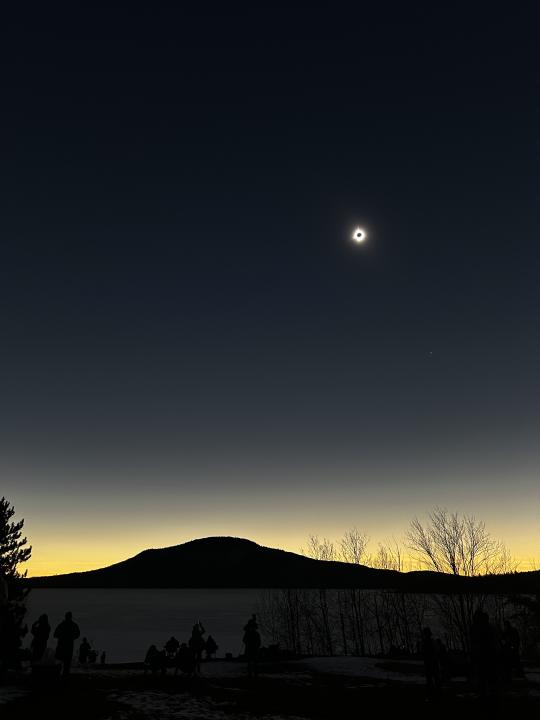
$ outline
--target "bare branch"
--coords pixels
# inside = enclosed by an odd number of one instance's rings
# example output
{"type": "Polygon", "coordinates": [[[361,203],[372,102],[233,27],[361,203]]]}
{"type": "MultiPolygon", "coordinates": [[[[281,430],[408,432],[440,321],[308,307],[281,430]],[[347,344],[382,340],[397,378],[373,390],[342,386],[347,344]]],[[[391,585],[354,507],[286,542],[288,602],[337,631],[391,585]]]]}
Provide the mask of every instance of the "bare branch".
{"type": "Polygon", "coordinates": [[[366,552],[369,541],[368,535],[359,531],[356,527],[344,534],[340,542],[340,547],[339,558],[344,562],[356,564],[366,564],[367,558],[366,552]]]}
{"type": "Polygon", "coordinates": [[[492,537],[485,527],[484,522],[476,520],[474,516],[461,515],[456,512],[450,513],[445,509],[436,507],[429,515],[429,521],[424,526],[416,517],[412,520],[406,536],[409,549],[413,551],[417,560],[422,566],[435,571],[459,575],[473,576],[505,572],[516,566],[504,544],[492,537]]]}

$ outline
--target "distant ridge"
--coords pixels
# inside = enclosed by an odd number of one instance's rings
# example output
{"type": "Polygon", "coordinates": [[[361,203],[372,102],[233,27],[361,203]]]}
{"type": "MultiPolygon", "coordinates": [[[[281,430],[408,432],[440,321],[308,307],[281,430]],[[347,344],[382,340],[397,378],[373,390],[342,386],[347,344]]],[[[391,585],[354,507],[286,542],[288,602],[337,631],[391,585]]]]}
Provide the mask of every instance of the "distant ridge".
{"type": "Polygon", "coordinates": [[[33,588],[294,588],[337,588],[390,589],[420,592],[464,591],[485,592],[540,592],[540,572],[518,573],[512,575],[475,578],[464,578],[430,572],[402,573],[340,562],[315,560],[295,553],[266,547],[246,539],[230,537],[209,537],[193,540],[173,547],[146,550],[131,558],[101,569],[60,575],[28,578],[26,583],[33,588]]]}

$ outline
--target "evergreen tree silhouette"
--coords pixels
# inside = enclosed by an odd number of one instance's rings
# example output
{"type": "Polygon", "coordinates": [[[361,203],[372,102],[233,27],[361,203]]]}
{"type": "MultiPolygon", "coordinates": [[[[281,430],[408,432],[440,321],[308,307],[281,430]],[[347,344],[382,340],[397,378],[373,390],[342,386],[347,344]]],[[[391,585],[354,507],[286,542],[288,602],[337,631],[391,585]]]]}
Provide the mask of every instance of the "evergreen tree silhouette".
{"type": "Polygon", "coordinates": [[[0,576],[7,585],[7,602],[0,609],[0,678],[9,666],[17,663],[17,657],[22,638],[26,634],[27,630],[23,623],[26,612],[25,600],[29,590],[24,588],[21,581],[26,577],[26,571],[22,572],[19,567],[30,559],[32,550],[23,534],[24,520],[14,521],[15,509],[3,496],[0,500],[0,576]]]}

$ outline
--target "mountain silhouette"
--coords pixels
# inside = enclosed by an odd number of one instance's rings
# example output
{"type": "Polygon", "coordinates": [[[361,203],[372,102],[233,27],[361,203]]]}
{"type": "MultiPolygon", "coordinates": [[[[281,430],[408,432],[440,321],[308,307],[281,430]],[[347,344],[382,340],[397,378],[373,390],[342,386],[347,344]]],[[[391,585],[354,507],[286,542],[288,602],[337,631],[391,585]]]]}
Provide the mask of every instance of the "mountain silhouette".
{"type": "Polygon", "coordinates": [[[423,592],[464,591],[499,592],[540,592],[540,573],[535,572],[480,578],[466,578],[425,571],[404,573],[341,562],[316,560],[294,553],[262,546],[250,540],[231,537],[209,537],[166,548],[146,550],[131,558],[101,569],[60,575],[28,578],[27,584],[36,588],[294,588],[342,588],[389,589],[423,592]]]}

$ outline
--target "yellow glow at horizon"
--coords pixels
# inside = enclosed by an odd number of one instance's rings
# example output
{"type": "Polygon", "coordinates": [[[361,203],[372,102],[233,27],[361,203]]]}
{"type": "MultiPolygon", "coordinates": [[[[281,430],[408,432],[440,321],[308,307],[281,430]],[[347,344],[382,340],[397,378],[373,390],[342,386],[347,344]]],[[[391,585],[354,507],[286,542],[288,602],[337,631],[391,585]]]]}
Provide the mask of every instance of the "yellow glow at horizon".
{"type": "Polygon", "coordinates": [[[140,550],[128,551],[127,555],[122,553],[112,553],[108,551],[95,552],[95,548],[86,548],[86,553],[81,547],[77,551],[72,552],[68,550],[60,552],[52,552],[45,550],[39,554],[34,550],[33,557],[25,566],[29,577],[62,574],[87,571],[102,568],[128,558],[136,554],[140,550]]]}
{"type": "MultiPolygon", "coordinates": [[[[69,548],[43,548],[41,552],[35,552],[32,558],[25,566],[29,577],[62,574],[87,571],[102,568],[123,561],[148,548],[129,543],[118,546],[116,552],[111,552],[110,548],[99,548],[90,544],[82,543],[77,546],[69,548]]],[[[250,539],[262,545],[301,554],[301,549],[305,546],[305,542],[298,543],[297,538],[274,537],[248,537],[244,534],[245,539],[250,539]]],[[[522,545],[516,548],[516,552],[511,554],[519,564],[518,570],[524,571],[540,568],[540,562],[537,547],[531,548],[522,545]]],[[[403,556],[403,571],[421,569],[406,552],[403,556]]],[[[197,537],[187,537],[169,541],[164,539],[163,544],[151,544],[156,548],[169,546],[186,542],[197,537]]],[[[376,542],[372,542],[367,554],[375,549],[376,542]]],[[[219,535],[227,533],[207,533],[211,535],[219,535]]],[[[233,536],[236,534],[230,531],[229,535],[233,536]]],[[[202,533],[199,538],[205,537],[202,533]]]]}

